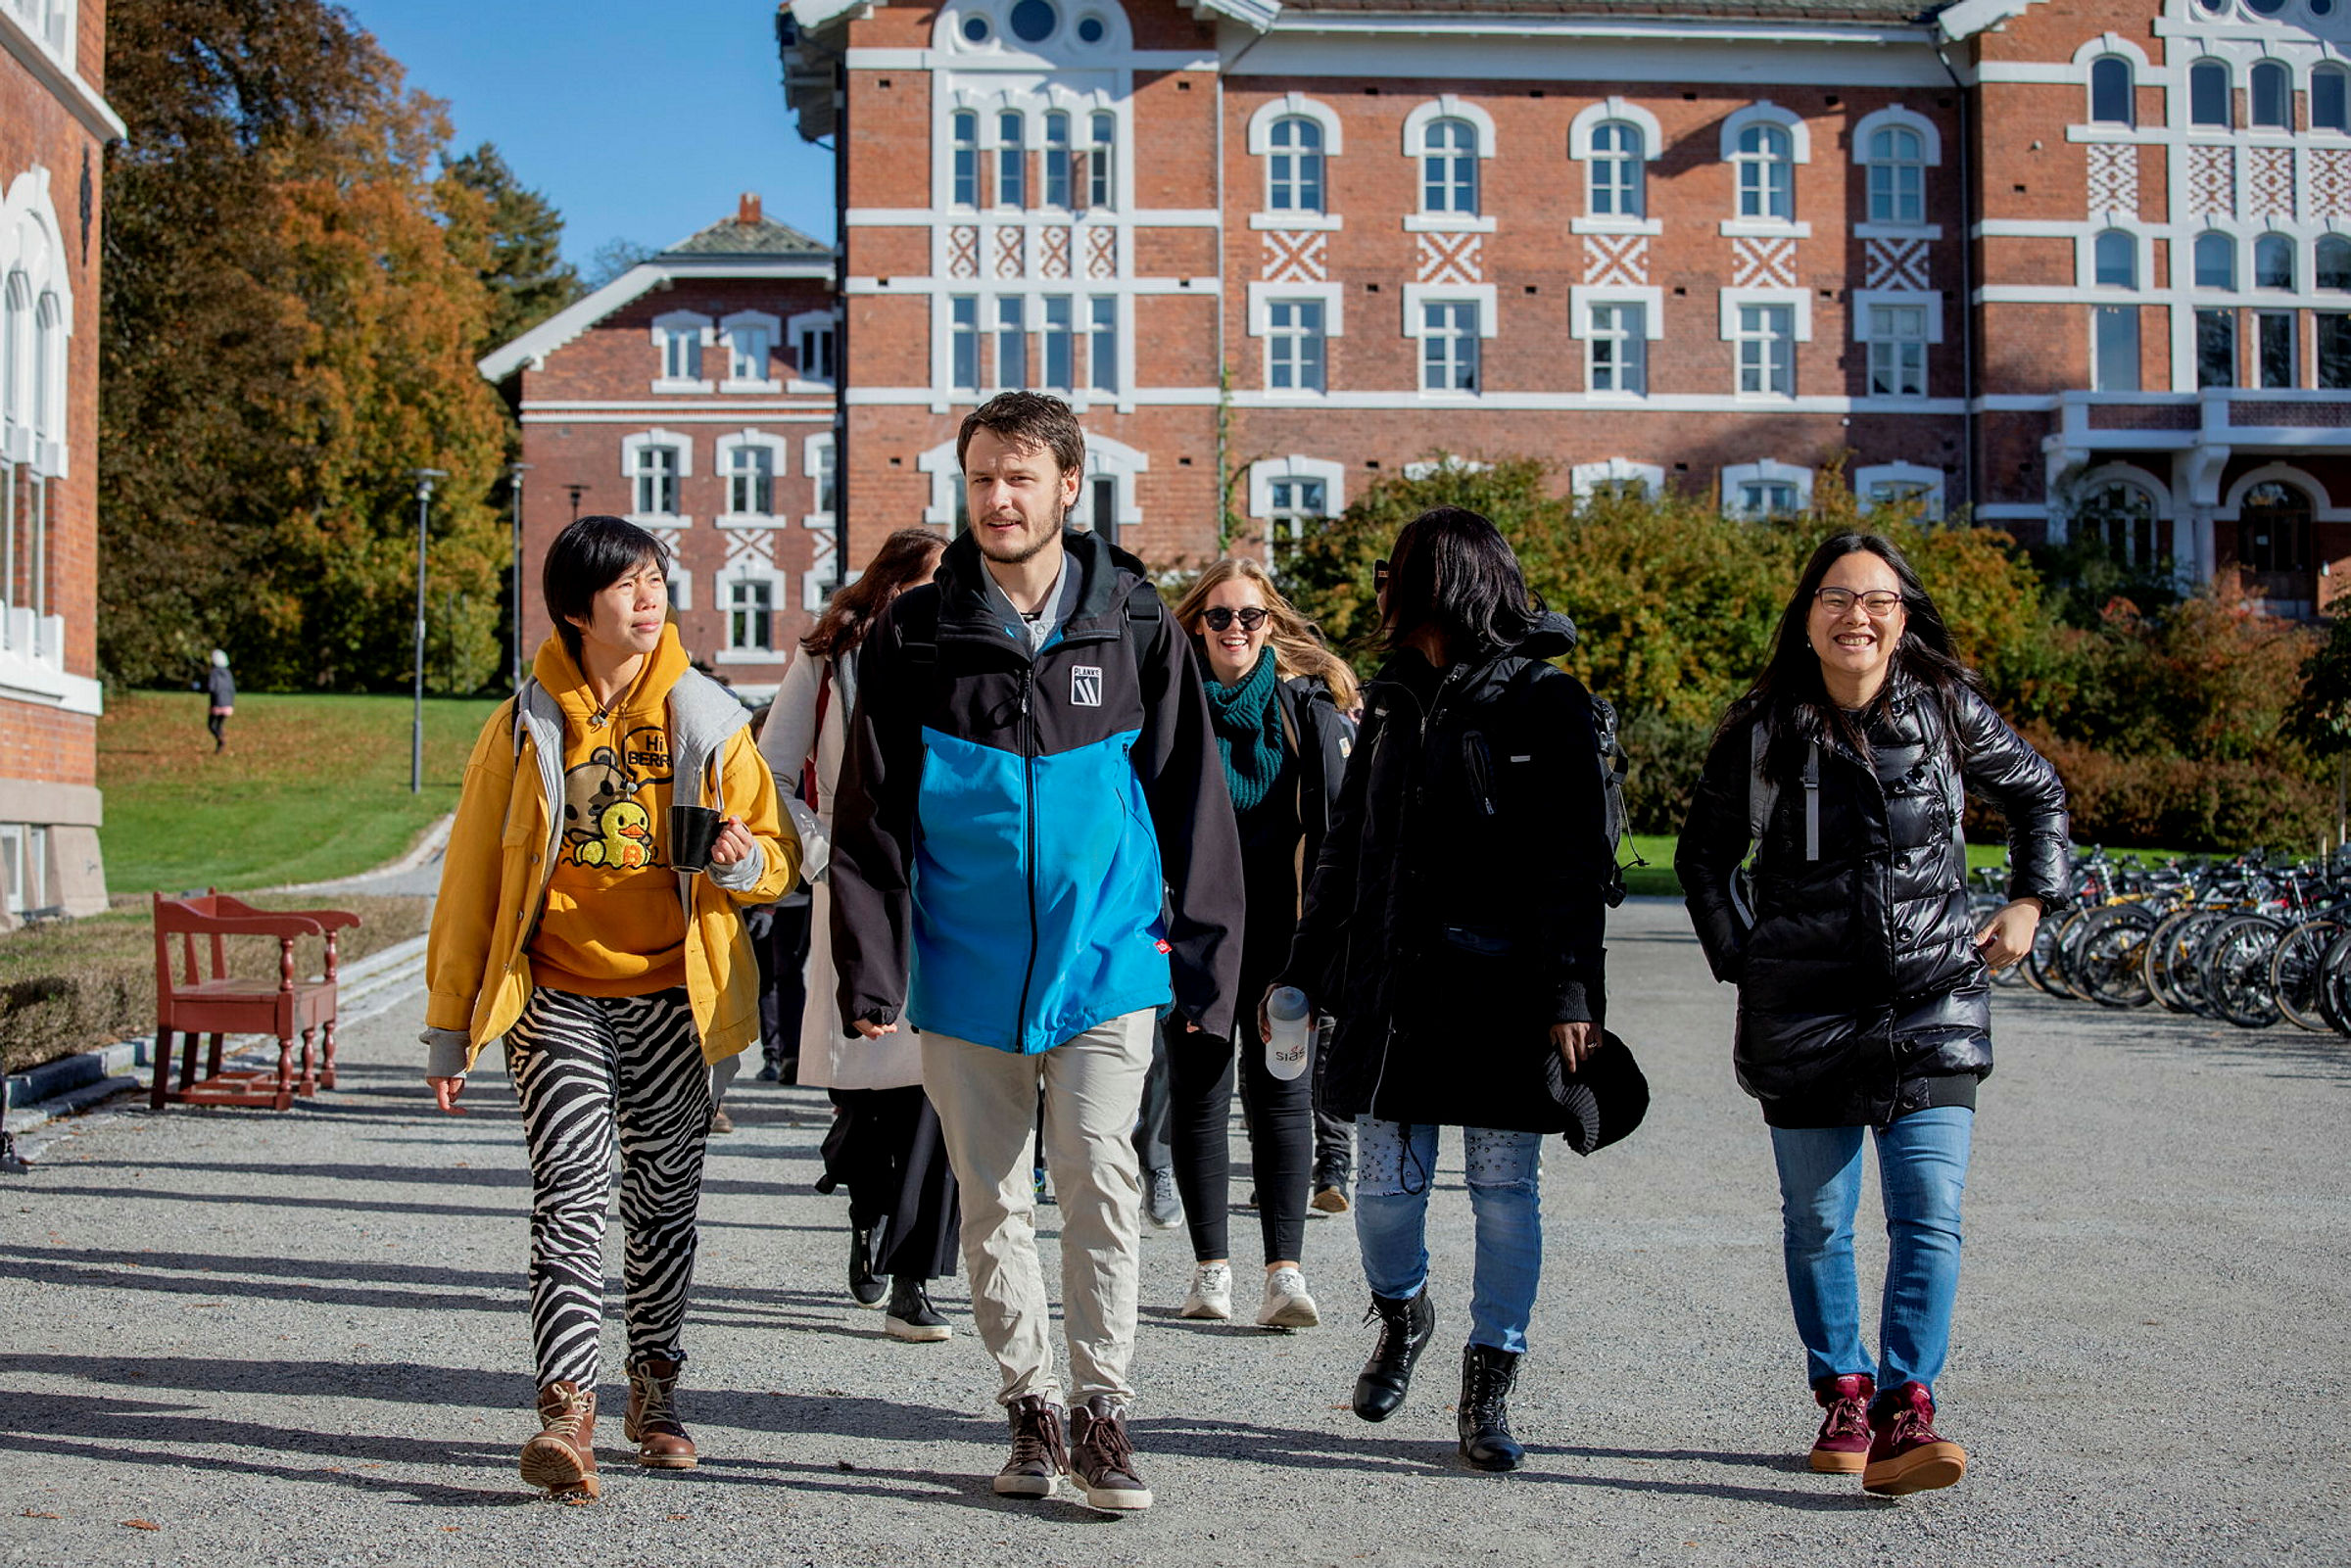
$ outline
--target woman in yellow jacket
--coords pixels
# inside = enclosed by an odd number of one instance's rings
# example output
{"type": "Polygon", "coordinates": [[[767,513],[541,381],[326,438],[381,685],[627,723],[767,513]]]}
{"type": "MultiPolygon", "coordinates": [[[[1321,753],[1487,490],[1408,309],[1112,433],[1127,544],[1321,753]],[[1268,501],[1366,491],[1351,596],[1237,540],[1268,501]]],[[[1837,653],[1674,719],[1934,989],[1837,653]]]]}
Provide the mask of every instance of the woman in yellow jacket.
{"type": "Polygon", "coordinates": [[[599,1496],[593,1446],[603,1281],[601,1248],[614,1142],[618,1142],[630,1395],[625,1433],[647,1467],[692,1468],[697,1452],[673,1410],[704,1150],[713,1104],[710,1082],[758,1033],[758,977],[739,909],[777,898],[796,878],[800,851],[738,701],[692,668],[666,616],[668,548],[653,536],[614,516],[577,520],[552,544],[544,568],[545,596],[555,625],[521,690],[488,722],[467,764],[428,946],[427,1078],[443,1111],[462,1116],[459,1097],[482,1047],[500,1037],[520,1103],[534,1184],[530,1302],[542,1429],[521,1450],[523,1479],[561,1497],[599,1496]]]}

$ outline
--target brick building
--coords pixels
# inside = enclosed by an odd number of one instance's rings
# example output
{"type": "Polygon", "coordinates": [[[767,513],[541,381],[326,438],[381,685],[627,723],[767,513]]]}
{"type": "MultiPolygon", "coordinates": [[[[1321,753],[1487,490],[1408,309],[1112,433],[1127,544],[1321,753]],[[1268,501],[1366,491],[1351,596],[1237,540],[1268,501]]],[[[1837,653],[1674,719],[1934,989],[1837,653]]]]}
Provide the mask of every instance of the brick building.
{"type": "Polygon", "coordinates": [[[2308,609],[2327,561],[2351,553],[2351,134],[2344,119],[2351,0],[949,0],[941,6],[789,0],[778,31],[799,132],[841,148],[843,524],[852,558],[889,526],[957,521],[952,434],[961,411],[996,388],[1030,384],[1069,394],[1094,439],[1080,517],[1163,564],[1214,550],[1223,473],[1241,508],[1274,539],[1339,509],[1378,472],[1439,456],[1544,455],[1571,486],[1683,487],[1745,512],[1804,505],[1819,465],[1843,458],[1863,494],[1911,496],[2041,539],[2082,530],[2198,577],[2238,565],[2281,607],[2308,609]]]}
{"type": "Polygon", "coordinates": [[[517,404],[522,428],[524,562],[523,624],[532,648],[550,630],[536,569],[552,538],[574,516],[620,514],[666,537],[677,553],[670,594],[686,647],[745,692],[763,695],[780,679],[793,641],[833,581],[837,340],[832,248],[763,216],[757,196],[744,195],[736,214],[644,262],[485,357],[480,369],[517,404]]]}
{"type": "Polygon", "coordinates": [[[104,147],[124,129],[103,97],[104,0],[0,0],[0,928],[29,910],[60,907],[78,916],[106,908],[94,735],[102,700],[96,666],[99,181],[104,147]]]}

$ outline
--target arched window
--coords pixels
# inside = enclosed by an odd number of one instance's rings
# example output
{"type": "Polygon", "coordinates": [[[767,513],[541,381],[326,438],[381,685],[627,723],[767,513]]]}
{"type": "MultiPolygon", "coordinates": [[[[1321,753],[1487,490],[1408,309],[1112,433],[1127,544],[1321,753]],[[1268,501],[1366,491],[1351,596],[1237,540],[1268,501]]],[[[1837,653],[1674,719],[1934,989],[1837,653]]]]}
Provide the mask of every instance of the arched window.
{"type": "Polygon", "coordinates": [[[1738,169],[1738,217],[1793,220],[1793,146],[1788,130],[1776,124],[1754,123],[1740,129],[1733,160],[1738,169]]]}
{"type": "Polygon", "coordinates": [[[1324,142],[1321,124],[1303,116],[1287,116],[1274,121],[1268,132],[1268,211],[1320,214],[1324,209],[1324,142]]]}
{"type": "Polygon", "coordinates": [[[998,206],[1017,208],[1026,207],[1026,155],[1024,116],[1018,111],[1003,111],[999,113],[997,173],[995,199],[998,206]]]}
{"type": "Polygon", "coordinates": [[[2194,286],[2201,289],[2234,290],[2236,286],[2234,243],[2227,234],[2207,232],[2196,237],[2193,248],[2194,286]]]}
{"type": "Polygon", "coordinates": [[[1924,222],[1924,141],[1916,130],[1906,126],[1895,125],[1882,127],[1871,136],[1868,148],[1868,205],[1870,221],[1900,224],[1918,224],[1924,222]]]}
{"type": "Polygon", "coordinates": [[[1642,128],[1625,120],[1609,120],[1593,129],[1589,166],[1590,215],[1637,218],[1645,216],[1644,148],[1642,128]]]}
{"type": "Polygon", "coordinates": [[[979,118],[976,112],[965,110],[953,113],[950,123],[951,165],[951,203],[960,207],[976,207],[979,203],[980,165],[979,142],[979,118]]]}
{"type": "Polygon", "coordinates": [[[1055,111],[1045,114],[1043,127],[1043,206],[1066,210],[1073,206],[1073,156],[1070,116],[1066,112],[1055,111]]]}
{"type": "Polygon", "coordinates": [[[2278,234],[2266,234],[2256,240],[2254,248],[2254,287],[2262,289],[2290,290],[2294,288],[2294,245],[2290,238],[2278,234]]]}
{"type": "Polygon", "coordinates": [[[2094,241],[2093,279],[2098,286],[2137,288],[2136,244],[2132,235],[2120,230],[2108,230],[2099,234],[2094,241]]]}
{"type": "Polygon", "coordinates": [[[2160,544],[2156,505],[2149,493],[2135,485],[2114,481],[2091,494],[2077,510],[2072,521],[2074,537],[2101,546],[2110,557],[2135,567],[2153,567],[2170,553],[2160,544]]]}
{"type": "Polygon", "coordinates": [[[2227,128],[2231,126],[2230,75],[2226,64],[2217,60],[2201,60],[2192,65],[2189,71],[2189,116],[2192,126],[2227,128]]]}
{"type": "Polygon", "coordinates": [[[26,361],[30,354],[32,297],[27,275],[20,270],[9,274],[0,308],[5,324],[0,326],[0,414],[10,426],[25,423],[28,412],[26,393],[26,361]]]}
{"type": "Polygon", "coordinates": [[[2321,238],[2316,246],[2315,285],[2321,291],[2351,292],[2351,240],[2339,235],[2328,235],[2321,238]]]}
{"type": "Polygon", "coordinates": [[[2351,74],[2340,66],[2324,65],[2312,70],[2309,87],[2309,110],[2311,128],[2351,133],[2351,74]]]}
{"type": "Polygon", "coordinates": [[[2245,493],[2239,510],[2237,563],[2243,570],[2271,580],[2254,585],[2273,597],[2295,598],[2307,596],[2305,579],[2311,568],[2312,503],[2308,496],[2293,486],[2275,480],[2256,484],[2245,493]]]}
{"type": "Polygon", "coordinates": [[[2092,62],[2090,72],[2090,119],[2093,123],[2132,126],[2135,121],[2132,65],[2127,59],[2109,55],[2092,62]]]}
{"type": "Polygon", "coordinates": [[[2263,61],[2254,65],[2249,76],[2250,123],[2257,128],[2291,129],[2292,93],[2290,71],[2284,64],[2277,61],[2263,61]]]}
{"type": "Polygon", "coordinates": [[[31,377],[31,423],[36,436],[48,442],[62,438],[60,425],[62,382],[63,312],[57,295],[45,291],[40,298],[35,316],[31,377]]]}
{"type": "Polygon", "coordinates": [[[1097,111],[1090,118],[1090,150],[1087,161],[1087,205],[1093,210],[1105,210],[1114,206],[1117,119],[1113,112],[1097,111]]]}
{"type": "Polygon", "coordinates": [[[1422,132],[1422,212],[1427,213],[1451,213],[1474,215],[1478,213],[1477,128],[1466,119],[1446,117],[1429,121],[1422,132]]]}

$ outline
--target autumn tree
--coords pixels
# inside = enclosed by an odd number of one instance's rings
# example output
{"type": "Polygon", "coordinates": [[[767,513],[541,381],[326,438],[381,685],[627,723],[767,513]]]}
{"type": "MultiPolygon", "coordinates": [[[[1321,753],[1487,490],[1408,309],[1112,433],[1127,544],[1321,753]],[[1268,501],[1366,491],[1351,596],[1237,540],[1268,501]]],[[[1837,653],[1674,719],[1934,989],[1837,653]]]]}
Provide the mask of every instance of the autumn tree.
{"type": "Polygon", "coordinates": [[[471,152],[446,162],[441,197],[454,237],[486,253],[480,278],[490,294],[490,307],[478,350],[485,355],[574,301],[585,291],[577,271],[560,256],[564,220],[543,194],[522,184],[494,145],[485,141],[471,152]]]}
{"type": "Polygon", "coordinates": [[[504,531],[486,499],[506,451],[504,413],[472,365],[493,317],[498,232],[481,192],[439,166],[450,135],[439,105],[403,87],[401,71],[341,9],[318,0],[151,0],[109,16],[109,92],[131,132],[110,155],[100,479],[102,667],[116,681],[176,683],[210,645],[228,647],[251,685],[354,689],[403,685],[409,675],[414,557],[413,469],[445,469],[432,511],[430,680],[440,689],[475,689],[498,665],[497,619],[504,531]]]}

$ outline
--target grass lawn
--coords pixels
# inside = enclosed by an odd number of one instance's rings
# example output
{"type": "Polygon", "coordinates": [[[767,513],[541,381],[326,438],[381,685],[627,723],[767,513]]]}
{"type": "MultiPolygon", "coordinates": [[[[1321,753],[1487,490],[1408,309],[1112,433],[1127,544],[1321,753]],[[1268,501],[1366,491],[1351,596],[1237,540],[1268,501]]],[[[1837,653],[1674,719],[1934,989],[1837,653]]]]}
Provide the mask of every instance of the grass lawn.
{"type": "Polygon", "coordinates": [[[98,729],[98,781],[106,795],[102,844],[111,891],[182,891],[214,884],[225,890],[354,876],[401,855],[428,824],[455,807],[465,758],[495,700],[429,698],[425,704],[424,788],[409,793],[410,701],[403,696],[239,694],[224,753],[215,756],[200,693],[134,691],[112,695],[98,729]]]}
{"type": "MultiPolygon", "coordinates": [[[[1634,834],[1629,842],[1649,866],[1628,868],[1625,876],[1629,894],[1681,896],[1683,890],[1671,867],[1677,842],[1676,836],[1634,834]]],[[[1968,860],[1971,872],[1981,867],[2005,865],[2007,853],[2005,841],[1969,843],[1968,860]]],[[[2118,862],[2137,860],[2152,865],[2179,857],[2185,852],[2156,849],[2109,850],[2109,859],[2118,862]]]]}

